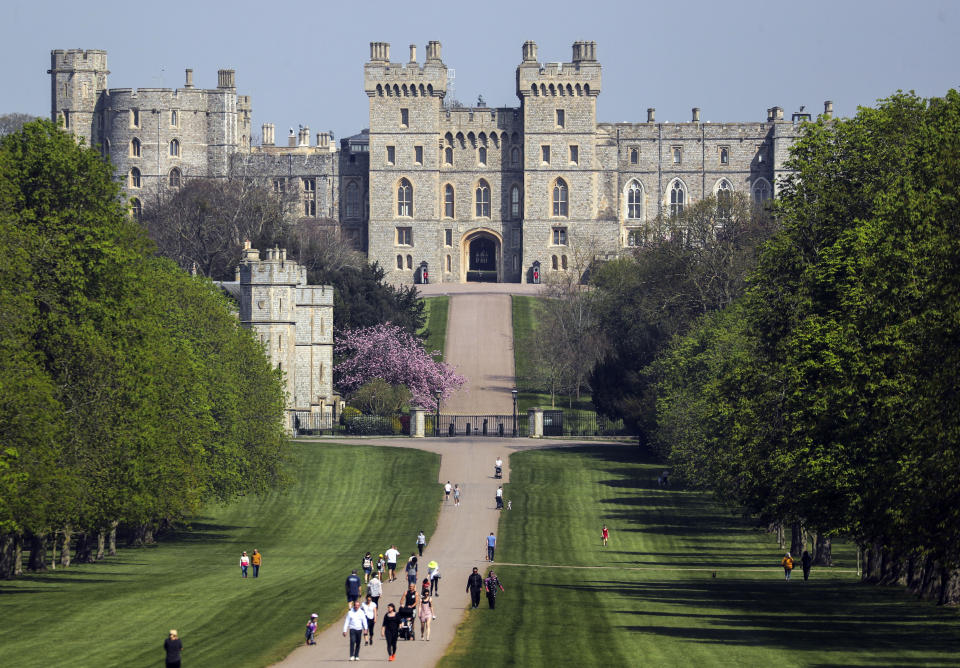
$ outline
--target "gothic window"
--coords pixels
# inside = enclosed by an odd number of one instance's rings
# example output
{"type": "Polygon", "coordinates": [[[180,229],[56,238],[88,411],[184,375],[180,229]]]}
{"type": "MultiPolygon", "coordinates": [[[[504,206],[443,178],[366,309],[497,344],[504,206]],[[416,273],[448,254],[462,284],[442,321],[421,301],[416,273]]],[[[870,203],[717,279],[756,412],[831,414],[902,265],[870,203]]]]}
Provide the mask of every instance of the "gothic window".
{"type": "Polygon", "coordinates": [[[70,128],[70,113],[67,109],[62,111],[62,116],[64,123],[64,128],[70,128]]]}
{"type": "Polygon", "coordinates": [[[129,184],[131,188],[141,188],[141,171],[135,167],[130,170],[129,177],[129,184]]]}
{"type": "Polygon", "coordinates": [[[680,164],[682,161],[682,147],[678,146],[675,146],[671,148],[673,163],[676,164],[680,164]]]}
{"type": "Polygon", "coordinates": [[[475,205],[476,217],[484,217],[489,218],[491,214],[490,197],[490,190],[489,186],[485,180],[480,180],[477,186],[476,191],[475,205]]]}
{"type": "Polygon", "coordinates": [[[639,164],[639,154],[640,152],[638,147],[632,147],[629,152],[629,160],[630,164],[635,165],[639,164]]]}
{"type": "Polygon", "coordinates": [[[563,246],[567,245],[567,228],[563,227],[557,227],[553,229],[553,245],[563,246]]]}
{"type": "Polygon", "coordinates": [[[138,221],[142,220],[142,204],[138,198],[133,198],[130,203],[131,207],[131,213],[134,219],[138,221]]]}
{"type": "Polygon", "coordinates": [[[452,269],[452,259],[450,254],[446,255],[446,271],[451,273],[452,269]]]}
{"type": "Polygon", "coordinates": [[[397,255],[396,258],[397,269],[403,270],[403,256],[401,255],[397,255]]]}
{"type": "Polygon", "coordinates": [[[169,186],[174,188],[178,188],[181,186],[182,176],[180,169],[175,167],[169,173],[169,186]]]}
{"type": "Polygon", "coordinates": [[[413,269],[413,262],[411,254],[406,256],[406,261],[407,269],[413,269]]]}
{"type": "Polygon", "coordinates": [[[680,215],[683,213],[686,196],[685,188],[682,182],[677,178],[672,184],[670,190],[670,215],[675,217],[680,215]]]}
{"type": "Polygon", "coordinates": [[[519,262],[519,255],[515,254],[513,256],[513,268],[514,272],[518,272],[520,267],[519,262]]]}
{"type": "Polygon", "coordinates": [[[641,184],[637,180],[632,180],[627,189],[627,218],[634,220],[643,219],[644,203],[644,192],[641,184]]]}
{"type": "Polygon", "coordinates": [[[170,115],[170,127],[179,127],[179,116],[177,110],[171,110],[170,115]]]}
{"type": "Polygon", "coordinates": [[[520,151],[519,147],[513,147],[511,151],[511,162],[515,165],[519,165],[520,161],[520,151]]]}
{"type": "Polygon", "coordinates": [[[511,217],[518,220],[521,216],[521,206],[520,189],[518,185],[513,185],[511,188],[510,197],[511,217]]]}
{"type": "Polygon", "coordinates": [[[396,245],[407,246],[412,246],[412,227],[396,227],[396,245]]]}
{"type": "Polygon", "coordinates": [[[305,192],[315,192],[316,186],[316,178],[302,178],[302,187],[305,192]]]}
{"type": "Polygon", "coordinates": [[[445,245],[449,247],[453,246],[452,245],[452,229],[448,228],[449,229],[445,229],[445,245]]]}
{"type": "Polygon", "coordinates": [[[554,255],[553,255],[551,259],[552,259],[552,268],[553,270],[557,270],[559,269],[558,256],[554,255]]]}
{"type": "Polygon", "coordinates": [[[141,142],[138,138],[134,137],[131,141],[130,146],[130,157],[141,157],[142,146],[141,142]]]}
{"type": "Polygon", "coordinates": [[[102,145],[103,157],[109,157],[110,153],[110,142],[109,138],[105,138],[102,145]]]}
{"type": "Polygon", "coordinates": [[[455,195],[453,185],[447,184],[444,189],[444,216],[448,218],[453,218],[455,215],[455,195]]]}
{"type": "Polygon", "coordinates": [[[487,148],[482,146],[478,150],[478,165],[485,166],[487,162],[487,148]]]}
{"type": "Polygon", "coordinates": [[[760,178],[753,183],[753,199],[756,204],[761,204],[765,201],[771,198],[771,189],[769,184],[766,179],[760,178]]]}
{"type": "Polygon", "coordinates": [[[312,200],[305,200],[304,203],[304,217],[315,217],[316,213],[316,202],[312,200]]]}
{"type": "Polygon", "coordinates": [[[140,114],[139,109],[130,109],[130,128],[140,128],[140,114]]]}
{"type": "Polygon", "coordinates": [[[347,185],[346,192],[346,218],[355,218],[359,217],[360,207],[360,203],[359,188],[356,182],[351,182],[347,185]]]}
{"type": "Polygon", "coordinates": [[[725,179],[721,179],[717,184],[715,188],[715,192],[717,200],[717,213],[719,218],[726,218],[730,216],[732,205],[733,192],[731,184],[725,179]]]}
{"type": "Polygon", "coordinates": [[[552,201],[553,205],[552,210],[552,215],[556,217],[568,217],[568,190],[567,185],[563,179],[557,179],[554,185],[552,201]]]}
{"type": "Polygon", "coordinates": [[[397,216],[413,217],[412,194],[412,187],[409,181],[405,178],[400,180],[397,190],[397,216]]]}
{"type": "Polygon", "coordinates": [[[444,161],[446,165],[453,165],[453,151],[452,147],[448,147],[444,149],[444,161]]]}
{"type": "Polygon", "coordinates": [[[562,255],[561,258],[561,266],[562,270],[566,271],[568,268],[568,259],[566,255],[562,255]]]}
{"type": "Polygon", "coordinates": [[[180,157],[180,142],[176,139],[172,139],[169,145],[169,152],[171,157],[180,157]]]}
{"type": "Polygon", "coordinates": [[[729,165],[729,149],[726,147],[721,147],[719,150],[719,161],[721,165],[729,165]]]}

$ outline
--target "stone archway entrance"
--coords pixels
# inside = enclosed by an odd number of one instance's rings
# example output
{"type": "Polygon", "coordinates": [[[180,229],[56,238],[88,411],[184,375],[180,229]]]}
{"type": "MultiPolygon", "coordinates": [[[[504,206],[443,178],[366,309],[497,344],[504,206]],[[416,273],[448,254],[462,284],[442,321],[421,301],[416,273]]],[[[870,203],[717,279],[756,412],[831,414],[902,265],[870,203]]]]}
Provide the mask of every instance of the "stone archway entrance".
{"type": "Polygon", "coordinates": [[[501,242],[496,234],[485,231],[479,231],[467,235],[462,246],[465,256],[461,265],[465,268],[464,282],[500,282],[500,271],[502,266],[501,249],[501,242]]]}

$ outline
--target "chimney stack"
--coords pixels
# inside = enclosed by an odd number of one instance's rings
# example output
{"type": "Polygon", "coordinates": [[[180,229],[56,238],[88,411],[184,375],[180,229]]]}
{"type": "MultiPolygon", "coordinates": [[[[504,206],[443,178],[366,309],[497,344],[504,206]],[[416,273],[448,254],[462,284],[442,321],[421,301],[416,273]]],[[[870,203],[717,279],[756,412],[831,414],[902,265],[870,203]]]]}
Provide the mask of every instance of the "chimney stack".
{"type": "Polygon", "coordinates": [[[275,146],[275,126],[271,123],[264,123],[262,126],[262,146],[275,146]]]}
{"type": "Polygon", "coordinates": [[[699,123],[701,114],[700,113],[700,108],[698,108],[694,107],[693,109],[692,107],[692,122],[697,123],[699,123]]]}
{"type": "Polygon", "coordinates": [[[823,114],[826,119],[831,119],[833,116],[833,102],[829,100],[824,102],[824,114],[823,114]]]}
{"type": "Polygon", "coordinates": [[[535,42],[527,40],[523,45],[523,62],[537,62],[537,46],[535,42]]]}
{"type": "Polygon", "coordinates": [[[655,122],[655,108],[652,108],[652,107],[647,109],[647,123],[651,123],[655,122]]]}
{"type": "Polygon", "coordinates": [[[193,88],[193,70],[188,67],[185,71],[185,88],[193,88]]]}
{"type": "Polygon", "coordinates": [[[414,44],[410,44],[409,47],[410,56],[409,63],[412,64],[417,64],[417,60],[416,45],[414,44]]]}

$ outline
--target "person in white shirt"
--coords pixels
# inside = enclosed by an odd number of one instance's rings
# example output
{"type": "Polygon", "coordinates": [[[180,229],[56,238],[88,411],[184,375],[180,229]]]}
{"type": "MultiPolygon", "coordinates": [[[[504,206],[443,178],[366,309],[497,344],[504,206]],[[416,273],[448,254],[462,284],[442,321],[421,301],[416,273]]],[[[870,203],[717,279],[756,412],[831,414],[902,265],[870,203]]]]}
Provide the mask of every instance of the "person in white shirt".
{"type": "Polygon", "coordinates": [[[399,550],[397,550],[395,545],[391,545],[390,549],[385,552],[389,574],[389,581],[391,582],[396,580],[396,573],[395,575],[397,561],[399,554],[399,550]]]}
{"type": "Polygon", "coordinates": [[[376,572],[372,574],[371,578],[368,582],[367,594],[372,598],[374,603],[378,605],[380,597],[382,593],[382,584],[377,573],[376,572]]]}
{"type": "Polygon", "coordinates": [[[502,486],[499,486],[496,492],[496,510],[503,510],[503,491],[502,486]]]}
{"type": "Polygon", "coordinates": [[[417,537],[417,545],[419,556],[423,556],[423,550],[425,546],[426,541],[426,537],[423,531],[421,529],[417,537]]]}
{"type": "Polygon", "coordinates": [[[343,628],[343,634],[346,638],[349,630],[350,642],[350,661],[359,661],[359,651],[361,638],[367,635],[367,616],[361,608],[360,600],[356,600],[346,616],[343,628]]]}
{"type": "Polygon", "coordinates": [[[446,503],[449,499],[452,490],[452,486],[450,481],[447,481],[444,486],[444,490],[445,494],[444,500],[446,503]]]}
{"type": "Polygon", "coordinates": [[[374,629],[376,621],[377,611],[377,605],[372,596],[368,593],[365,603],[360,607],[367,619],[367,624],[368,638],[365,642],[365,644],[372,645],[374,634],[374,629]]]}

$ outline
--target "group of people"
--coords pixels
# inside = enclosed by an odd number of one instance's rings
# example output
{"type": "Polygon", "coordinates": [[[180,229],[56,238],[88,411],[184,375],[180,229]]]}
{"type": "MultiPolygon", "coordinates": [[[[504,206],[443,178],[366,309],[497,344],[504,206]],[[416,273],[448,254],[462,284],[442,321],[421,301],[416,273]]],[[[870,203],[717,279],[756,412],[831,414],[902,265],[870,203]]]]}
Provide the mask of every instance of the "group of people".
{"type": "Polygon", "coordinates": [[[444,503],[448,503],[452,494],[454,506],[459,508],[461,495],[461,490],[459,484],[453,484],[448,480],[444,485],[444,503]]]}
{"type": "Polygon", "coordinates": [[[479,607],[481,592],[485,592],[487,597],[488,603],[490,609],[495,609],[496,598],[498,591],[502,592],[505,591],[501,583],[493,570],[490,570],[487,578],[483,578],[477,567],[474,567],[467,581],[466,592],[470,594],[471,598],[472,608],[475,609],[479,607]]]}
{"type": "MultiPolygon", "coordinates": [[[[806,549],[804,550],[800,559],[803,575],[804,582],[808,580],[811,572],[813,558],[806,549]]],[[[786,582],[791,579],[791,573],[795,566],[795,562],[790,552],[786,552],[785,555],[781,561],[781,565],[784,569],[786,582]]]]}
{"type": "Polygon", "coordinates": [[[248,556],[246,551],[242,551],[240,559],[241,578],[248,578],[248,570],[252,565],[253,573],[253,578],[258,578],[260,567],[262,563],[262,556],[257,549],[253,549],[252,555],[248,556]]]}

